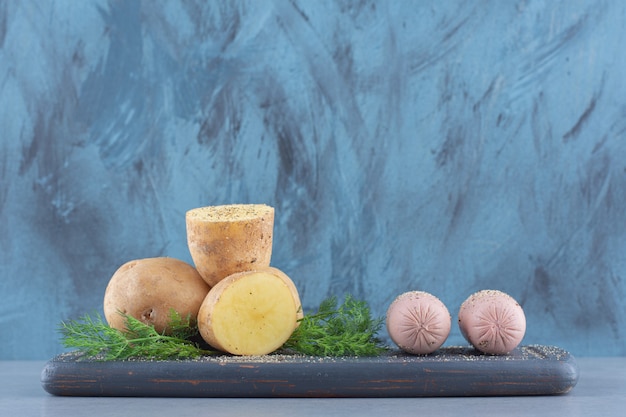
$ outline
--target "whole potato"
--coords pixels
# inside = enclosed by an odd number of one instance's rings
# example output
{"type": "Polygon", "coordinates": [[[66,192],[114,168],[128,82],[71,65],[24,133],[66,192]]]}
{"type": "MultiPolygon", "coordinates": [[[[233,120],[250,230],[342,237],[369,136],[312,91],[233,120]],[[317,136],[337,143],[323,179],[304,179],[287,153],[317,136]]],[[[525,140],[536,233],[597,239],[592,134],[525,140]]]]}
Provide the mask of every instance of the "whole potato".
{"type": "Polygon", "coordinates": [[[125,330],[125,321],[120,312],[133,317],[149,325],[153,325],[156,331],[167,334],[171,308],[185,318],[189,316],[195,322],[200,307],[210,288],[194,267],[183,261],[174,258],[162,257],[132,260],[119,267],[110,280],[106,289],[104,297],[104,312],[106,320],[111,327],[121,330],[125,330]]]}

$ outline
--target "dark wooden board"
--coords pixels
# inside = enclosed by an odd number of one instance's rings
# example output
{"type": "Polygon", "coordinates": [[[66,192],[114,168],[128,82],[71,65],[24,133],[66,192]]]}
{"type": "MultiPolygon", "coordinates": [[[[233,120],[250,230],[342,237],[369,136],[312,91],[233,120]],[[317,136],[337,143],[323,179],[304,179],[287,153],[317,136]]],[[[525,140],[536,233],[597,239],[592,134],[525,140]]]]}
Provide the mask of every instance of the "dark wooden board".
{"type": "Polygon", "coordinates": [[[411,397],[553,395],[568,393],[578,382],[578,368],[574,357],[560,348],[540,345],[521,346],[509,355],[503,356],[484,355],[469,347],[445,347],[428,356],[412,356],[396,351],[374,358],[358,357],[325,358],[278,354],[261,357],[235,357],[229,356],[207,357],[196,360],[164,361],[135,360],[131,361],[99,361],[81,358],[76,353],[62,354],[48,361],[41,375],[42,387],[51,394],[62,396],[185,397],[411,397]]]}

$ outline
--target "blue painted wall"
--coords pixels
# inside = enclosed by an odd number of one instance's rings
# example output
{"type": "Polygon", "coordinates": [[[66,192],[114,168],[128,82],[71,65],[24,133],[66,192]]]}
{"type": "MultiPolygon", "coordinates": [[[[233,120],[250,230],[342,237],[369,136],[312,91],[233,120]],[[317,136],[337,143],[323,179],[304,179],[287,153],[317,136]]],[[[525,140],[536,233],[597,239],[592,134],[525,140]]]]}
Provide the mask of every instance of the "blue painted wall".
{"type": "MultiPolygon", "coordinates": [[[[188,261],[183,213],[197,206],[243,202],[268,203],[276,208],[273,264],[294,277],[307,309],[315,307],[326,295],[350,293],[369,301],[375,314],[382,315],[396,294],[415,288],[439,295],[455,316],[462,301],[476,289],[499,288],[519,299],[529,319],[525,343],[555,344],[581,355],[626,355],[626,53],[626,3],[619,1],[299,1],[21,1],[0,2],[0,328],[0,359],[45,359],[61,351],[56,328],[61,320],[100,310],[105,286],[116,268],[129,259],[168,255],[188,261]]],[[[456,325],[447,344],[463,343],[456,325]]]]}

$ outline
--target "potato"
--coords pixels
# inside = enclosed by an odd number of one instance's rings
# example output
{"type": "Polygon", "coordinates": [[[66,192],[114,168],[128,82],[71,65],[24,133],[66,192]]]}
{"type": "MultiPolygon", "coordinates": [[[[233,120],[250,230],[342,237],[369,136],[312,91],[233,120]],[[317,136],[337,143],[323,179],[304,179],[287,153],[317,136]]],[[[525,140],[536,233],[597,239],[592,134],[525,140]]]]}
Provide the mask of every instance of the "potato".
{"type": "Polygon", "coordinates": [[[188,248],[196,268],[205,281],[211,286],[216,285],[219,281],[232,274],[270,265],[272,249],[274,218],[274,209],[270,206],[259,204],[227,205],[203,207],[190,210],[186,213],[186,221],[188,248]]]}
{"type": "Polygon", "coordinates": [[[282,275],[270,270],[256,270],[236,273],[223,279],[211,289],[201,306],[198,315],[198,329],[203,339],[214,348],[236,355],[262,355],[271,353],[282,346],[289,338],[297,326],[298,310],[291,287],[282,275]]]}
{"type": "Polygon", "coordinates": [[[165,257],[158,257],[130,261],[121,266],[113,275],[106,289],[104,299],[104,313],[107,321],[111,327],[121,330],[125,330],[125,320],[118,312],[124,313],[154,327],[160,333],[169,333],[167,328],[172,308],[183,318],[189,317],[195,322],[199,308],[209,291],[210,287],[202,278],[194,267],[183,261],[177,259],[165,257]]]}
{"type": "Polygon", "coordinates": [[[257,269],[256,271],[262,272],[266,272],[275,275],[283,280],[288,286],[293,296],[296,307],[297,320],[302,319],[304,315],[298,290],[296,286],[290,277],[280,269],[271,266],[257,269]]]}

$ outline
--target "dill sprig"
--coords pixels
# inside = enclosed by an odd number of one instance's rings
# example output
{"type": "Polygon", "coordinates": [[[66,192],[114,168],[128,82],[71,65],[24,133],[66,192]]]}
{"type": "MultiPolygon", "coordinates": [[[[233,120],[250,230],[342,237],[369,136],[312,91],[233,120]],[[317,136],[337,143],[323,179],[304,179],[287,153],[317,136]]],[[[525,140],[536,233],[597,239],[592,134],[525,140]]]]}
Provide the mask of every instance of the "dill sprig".
{"type": "Polygon", "coordinates": [[[173,310],[170,310],[169,336],[155,331],[154,326],[148,325],[133,317],[120,312],[125,320],[125,331],[120,331],[109,326],[98,313],[94,319],[87,314],[78,320],[73,320],[61,323],[59,330],[62,334],[63,344],[66,348],[74,348],[84,355],[102,360],[123,360],[133,358],[147,358],[160,360],[194,358],[215,352],[202,349],[190,339],[197,334],[197,328],[191,321],[189,317],[183,318],[173,310]]]}
{"type": "MultiPolygon", "coordinates": [[[[119,312],[125,318],[125,330],[121,331],[110,327],[98,313],[93,317],[86,315],[79,319],[62,322],[59,329],[65,348],[73,348],[87,358],[106,361],[140,358],[159,360],[196,358],[201,356],[218,354],[218,352],[201,348],[199,344],[194,342],[199,336],[196,324],[188,317],[183,318],[173,310],[170,310],[169,335],[158,333],[154,328],[129,315],[119,312]]],[[[285,350],[313,356],[377,356],[387,349],[377,335],[383,325],[383,318],[373,319],[366,302],[356,300],[349,295],[339,307],[335,296],[324,300],[314,314],[304,315],[295,331],[283,346],[285,350]]]]}
{"type": "Polygon", "coordinates": [[[336,297],[331,297],[323,301],[320,305],[317,313],[304,316],[288,341],[283,345],[284,349],[296,351],[310,356],[377,356],[387,349],[383,343],[377,336],[383,324],[383,318],[373,319],[366,302],[355,300],[352,296],[347,295],[342,305],[338,306],[336,297]]]}

